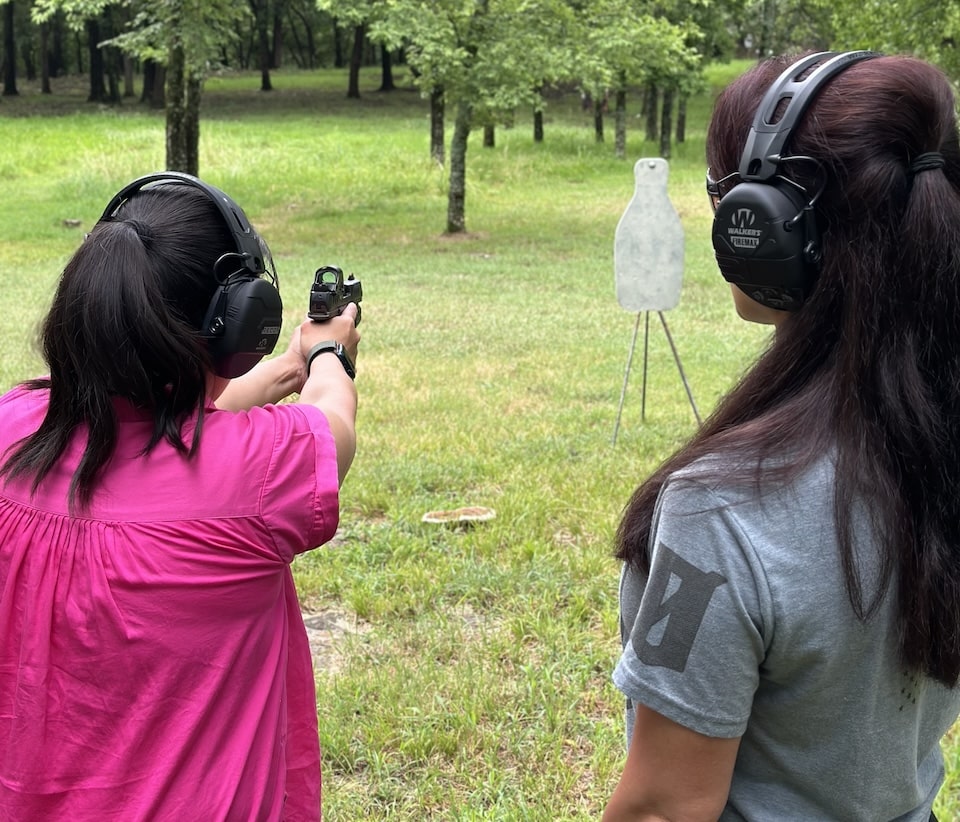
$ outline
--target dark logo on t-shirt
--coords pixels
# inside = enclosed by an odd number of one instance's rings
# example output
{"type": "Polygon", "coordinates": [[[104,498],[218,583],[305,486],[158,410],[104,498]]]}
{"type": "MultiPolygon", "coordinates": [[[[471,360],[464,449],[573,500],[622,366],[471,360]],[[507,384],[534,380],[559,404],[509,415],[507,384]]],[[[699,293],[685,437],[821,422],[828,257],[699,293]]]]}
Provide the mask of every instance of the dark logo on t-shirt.
{"type": "Polygon", "coordinates": [[[632,637],[633,648],[638,658],[645,664],[683,672],[692,647],[715,589],[727,581],[724,576],[716,572],[705,572],[686,561],[661,543],[658,547],[659,554],[653,566],[645,588],[644,599],[632,637]]]}

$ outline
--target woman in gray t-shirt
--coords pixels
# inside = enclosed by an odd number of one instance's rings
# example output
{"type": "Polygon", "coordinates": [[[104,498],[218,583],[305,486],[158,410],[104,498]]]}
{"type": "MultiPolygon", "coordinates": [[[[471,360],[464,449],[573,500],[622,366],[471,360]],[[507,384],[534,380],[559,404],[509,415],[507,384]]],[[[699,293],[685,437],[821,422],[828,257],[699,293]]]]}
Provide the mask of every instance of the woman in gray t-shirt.
{"type": "Polygon", "coordinates": [[[939,741],[960,713],[960,320],[960,146],[951,84],[937,68],[912,58],[852,52],[765,61],[735,81],[719,96],[707,136],[708,190],[714,208],[713,245],[740,317],[777,327],[770,346],[694,437],[636,489],[618,531],[617,557],[624,561],[620,595],[623,652],[613,679],[627,699],[628,757],[604,822],[641,818],[753,820],[927,820],[944,775],[939,741]]]}

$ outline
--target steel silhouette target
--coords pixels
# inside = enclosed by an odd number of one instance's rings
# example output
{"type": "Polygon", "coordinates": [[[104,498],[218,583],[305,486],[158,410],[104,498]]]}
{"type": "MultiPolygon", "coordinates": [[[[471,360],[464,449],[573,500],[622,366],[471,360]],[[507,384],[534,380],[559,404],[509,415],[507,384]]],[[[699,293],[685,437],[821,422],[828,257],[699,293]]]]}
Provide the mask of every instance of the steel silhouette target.
{"type": "Polygon", "coordinates": [[[684,231],[679,217],[667,194],[668,164],[664,158],[642,158],[634,166],[635,191],[616,227],[614,242],[614,267],[616,296],[621,308],[638,313],[629,350],[613,438],[616,443],[641,317],[645,316],[643,378],[641,418],[645,419],[647,374],[649,347],[649,313],[654,310],[658,314],[698,425],[701,420],[664,314],[679,304],[684,266],[684,231]]]}
{"type": "Polygon", "coordinates": [[[640,159],[634,166],[635,191],[617,225],[614,246],[614,264],[617,300],[625,310],[636,312],[647,310],[663,311],[673,309],[679,303],[684,266],[684,232],[678,215],[667,195],[668,162],[661,158],[640,159]]]}

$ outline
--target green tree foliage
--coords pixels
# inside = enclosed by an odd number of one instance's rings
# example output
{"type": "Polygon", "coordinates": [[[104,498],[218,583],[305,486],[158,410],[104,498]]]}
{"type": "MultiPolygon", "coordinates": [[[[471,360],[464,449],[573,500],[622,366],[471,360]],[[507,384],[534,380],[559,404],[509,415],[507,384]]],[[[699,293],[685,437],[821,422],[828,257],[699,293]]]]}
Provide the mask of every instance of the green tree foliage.
{"type": "Polygon", "coordinates": [[[469,135],[475,125],[488,125],[508,119],[517,107],[543,108],[542,87],[569,72],[570,34],[574,22],[569,5],[559,0],[386,0],[318,0],[318,6],[340,20],[355,24],[365,23],[369,38],[389,48],[403,47],[417,83],[425,96],[437,101],[438,95],[455,110],[455,123],[451,140],[450,153],[447,232],[464,232],[466,152],[469,135]]]}
{"type": "Polygon", "coordinates": [[[832,12],[829,6],[819,0],[747,0],[738,24],[738,38],[745,53],[760,59],[777,54],[808,50],[825,50],[830,48],[832,33],[832,12]]]}
{"type": "Polygon", "coordinates": [[[364,39],[369,37],[370,41],[384,43],[384,39],[369,35],[370,28],[375,27],[389,14],[388,3],[377,0],[315,0],[318,10],[326,12],[335,19],[339,26],[353,32],[353,53],[350,64],[348,97],[359,98],[359,80],[360,60],[364,39]]]}
{"type": "MultiPolygon", "coordinates": [[[[576,81],[597,102],[612,92],[616,108],[616,131],[615,150],[618,156],[625,156],[626,130],[626,94],[630,87],[647,87],[650,95],[664,90],[669,101],[678,91],[692,88],[699,81],[701,60],[695,46],[703,37],[695,20],[688,19],[678,24],[671,21],[670,12],[679,19],[679,6],[683,1],[668,3],[638,3],[633,0],[587,0],[574,3],[579,30],[576,40],[576,81]]],[[[665,156],[670,155],[668,142],[665,156]]]]}
{"type": "MultiPolygon", "coordinates": [[[[755,51],[762,32],[787,27],[808,39],[821,36],[834,22],[826,0],[245,0],[33,0],[33,21],[66,20],[79,32],[109,9],[123,10],[109,17],[115,26],[102,29],[103,45],[111,44],[150,67],[157,65],[166,70],[167,167],[198,173],[199,100],[205,75],[222,60],[245,67],[253,51],[259,53],[264,88],[270,87],[266,59],[280,49],[280,32],[288,25],[297,42],[298,64],[308,67],[323,59],[313,35],[319,20],[332,35],[331,43],[339,65],[344,32],[357,46],[372,42],[388,53],[402,53],[422,94],[431,101],[431,153],[445,163],[443,113],[449,110],[455,120],[450,141],[447,232],[465,232],[466,158],[470,133],[481,126],[490,136],[495,125],[513,122],[518,110],[534,112],[534,139],[543,140],[544,89],[557,84],[580,87],[598,100],[616,100],[617,155],[626,156],[627,92],[644,89],[650,140],[659,137],[661,154],[669,157],[672,117],[677,116],[677,140],[682,139],[684,98],[701,85],[703,62],[743,53],[749,42],[755,51]]],[[[351,85],[359,63],[353,59],[351,85]]],[[[836,0],[852,7],[852,0],[836,0]]]]}
{"type": "Polygon", "coordinates": [[[689,44],[697,32],[671,24],[665,17],[642,11],[644,4],[629,0],[425,0],[318,0],[318,7],[354,24],[365,21],[370,39],[394,48],[403,46],[419,87],[433,100],[441,89],[444,99],[456,112],[450,150],[447,232],[465,231],[466,157],[468,138],[473,128],[509,121],[519,107],[543,111],[543,87],[561,81],[573,81],[598,97],[655,75],[678,85],[700,65],[689,44]]]}
{"type": "Polygon", "coordinates": [[[815,0],[831,15],[835,33],[831,47],[843,49],[867,48],[889,53],[909,53],[938,64],[954,79],[960,78],[960,0],[900,0],[893,2],[881,0],[815,0]]]}

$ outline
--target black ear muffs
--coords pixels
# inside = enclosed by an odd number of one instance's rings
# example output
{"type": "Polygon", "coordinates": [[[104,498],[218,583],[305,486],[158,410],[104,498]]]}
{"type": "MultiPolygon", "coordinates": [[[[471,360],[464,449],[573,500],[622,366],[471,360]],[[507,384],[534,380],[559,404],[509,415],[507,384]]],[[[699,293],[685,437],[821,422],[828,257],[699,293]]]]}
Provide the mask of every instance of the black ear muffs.
{"type": "Polygon", "coordinates": [[[264,356],[272,352],[279,337],[282,323],[282,305],[275,273],[265,264],[263,247],[241,208],[221,190],[191,175],[169,171],[143,176],[130,183],[114,196],[104,211],[99,221],[112,219],[125,201],[140,190],[153,185],[172,184],[188,185],[204,192],[219,210],[234,240],[235,248],[225,249],[211,274],[220,283],[207,308],[199,332],[207,341],[217,376],[229,378],[239,376],[252,368],[264,356]]]}
{"type": "Polygon", "coordinates": [[[200,331],[205,338],[218,376],[233,378],[246,373],[264,356],[272,352],[278,339],[282,323],[282,304],[278,290],[267,280],[257,277],[235,275],[219,288],[211,300],[200,331]]]}
{"type": "Polygon", "coordinates": [[[780,75],[767,91],[758,108],[744,148],[737,176],[741,180],[717,204],[712,231],[712,241],[721,274],[758,303],[774,309],[797,310],[812,288],[823,260],[814,206],[815,197],[785,177],[782,170],[785,146],[809,104],[830,78],[854,63],[880,55],[869,50],[842,53],[826,52],[810,55],[796,62],[780,75]],[[814,66],[808,76],[798,79],[814,66]]]}
{"type": "Polygon", "coordinates": [[[719,201],[713,224],[713,243],[720,272],[727,281],[736,285],[755,301],[769,307],[793,311],[801,305],[811,281],[811,268],[819,254],[819,248],[812,246],[807,236],[808,219],[813,220],[812,210],[807,208],[804,193],[787,184],[775,185],[742,182],[719,201]]]}

